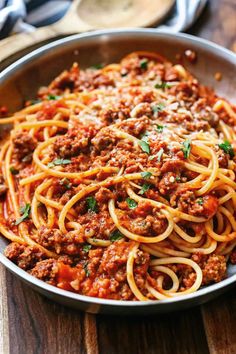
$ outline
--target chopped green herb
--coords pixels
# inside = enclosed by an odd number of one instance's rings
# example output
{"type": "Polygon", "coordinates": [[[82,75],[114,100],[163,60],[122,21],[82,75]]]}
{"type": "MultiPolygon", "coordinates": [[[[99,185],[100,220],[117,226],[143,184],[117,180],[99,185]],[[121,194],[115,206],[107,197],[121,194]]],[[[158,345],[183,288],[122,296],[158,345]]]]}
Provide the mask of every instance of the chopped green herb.
{"type": "Polygon", "coordinates": [[[19,208],[19,211],[21,215],[24,214],[24,213],[26,209],[26,207],[27,209],[29,204],[26,204],[26,205],[19,208]]]}
{"type": "Polygon", "coordinates": [[[127,203],[129,208],[131,209],[135,209],[137,206],[137,202],[131,198],[129,196],[126,200],[127,203]]]}
{"type": "Polygon", "coordinates": [[[149,179],[152,175],[152,173],[147,171],[143,172],[141,172],[141,176],[145,179],[149,179]]]}
{"type": "Polygon", "coordinates": [[[148,66],[148,60],[146,59],[142,59],[144,60],[141,60],[140,64],[140,68],[144,70],[146,70],[148,66]]]}
{"type": "Polygon", "coordinates": [[[86,277],[89,277],[90,275],[90,271],[88,269],[88,261],[86,261],[83,266],[84,272],[85,270],[86,277]]]}
{"type": "Polygon", "coordinates": [[[153,113],[157,113],[163,110],[165,106],[163,103],[158,103],[160,104],[157,104],[153,106],[152,105],[152,109],[153,113]]]}
{"type": "Polygon", "coordinates": [[[20,208],[20,213],[22,216],[20,218],[16,219],[15,224],[15,225],[19,225],[22,222],[29,217],[30,212],[31,208],[30,204],[27,203],[26,205],[20,208]]]}
{"type": "Polygon", "coordinates": [[[150,134],[150,132],[146,131],[141,135],[141,140],[147,142],[148,144],[148,139],[150,138],[148,138],[150,134]]]}
{"type": "Polygon", "coordinates": [[[62,159],[55,159],[51,162],[49,162],[47,166],[50,168],[56,166],[64,165],[72,163],[71,162],[71,160],[70,159],[66,159],[60,158],[62,159]]]}
{"type": "Polygon", "coordinates": [[[144,140],[147,140],[146,137],[143,137],[141,141],[139,142],[140,148],[141,146],[142,151],[148,154],[150,153],[150,147],[148,142],[144,140]]]}
{"type": "Polygon", "coordinates": [[[89,244],[87,244],[83,246],[83,251],[86,253],[88,253],[92,246],[89,244]]]}
{"type": "Polygon", "coordinates": [[[156,129],[158,133],[162,133],[164,128],[165,127],[161,125],[157,125],[157,128],[156,129]]]}
{"type": "Polygon", "coordinates": [[[121,72],[121,76],[124,77],[128,75],[128,72],[121,72]]]}
{"type": "Polygon", "coordinates": [[[12,175],[16,175],[19,174],[19,171],[12,166],[10,167],[10,171],[12,175]]]}
{"type": "Polygon", "coordinates": [[[155,84],[155,88],[160,89],[170,88],[172,86],[170,85],[165,82],[163,82],[155,84]]]}
{"type": "Polygon", "coordinates": [[[22,158],[22,162],[28,163],[26,162],[31,162],[32,158],[32,153],[29,154],[22,158]]]}
{"type": "Polygon", "coordinates": [[[113,242],[117,241],[123,238],[124,237],[122,233],[118,230],[114,230],[111,234],[110,237],[110,241],[113,242]]]}
{"type": "Polygon", "coordinates": [[[100,64],[96,64],[90,67],[90,68],[95,70],[102,69],[103,68],[103,64],[99,63],[100,64]]]}
{"type": "Polygon", "coordinates": [[[47,164],[47,168],[48,166],[50,168],[55,166],[54,162],[50,162],[47,164]]]}
{"type": "Polygon", "coordinates": [[[203,205],[203,198],[201,197],[199,198],[198,198],[197,202],[199,205],[203,205]]]}
{"type": "Polygon", "coordinates": [[[60,180],[59,184],[66,187],[68,189],[70,189],[72,185],[69,179],[67,178],[62,178],[64,179],[60,180]]]}
{"type": "Polygon", "coordinates": [[[177,176],[176,179],[177,182],[180,182],[181,181],[181,177],[177,176]]]}
{"type": "Polygon", "coordinates": [[[230,158],[233,158],[235,154],[232,146],[229,142],[230,141],[225,140],[227,141],[224,141],[224,143],[219,144],[219,146],[225,153],[230,155],[230,158]]]}
{"type": "Polygon", "coordinates": [[[157,157],[157,155],[153,155],[149,157],[149,160],[152,160],[157,157]]]}
{"type": "Polygon", "coordinates": [[[141,190],[140,189],[139,194],[143,195],[144,193],[148,191],[151,186],[149,183],[144,183],[141,190]]]}
{"type": "Polygon", "coordinates": [[[57,100],[61,98],[61,96],[55,95],[50,94],[50,96],[49,94],[47,98],[49,99],[47,100],[57,100]]]}
{"type": "Polygon", "coordinates": [[[160,162],[162,158],[163,152],[164,154],[164,150],[162,147],[157,154],[157,158],[158,162],[160,162]]]}
{"type": "Polygon", "coordinates": [[[86,200],[88,211],[95,212],[97,212],[97,202],[95,198],[93,197],[87,197],[86,200]]]}
{"type": "Polygon", "coordinates": [[[184,147],[183,146],[182,150],[184,154],[185,159],[187,159],[189,157],[191,149],[191,142],[190,140],[186,140],[182,143],[184,147]]]}

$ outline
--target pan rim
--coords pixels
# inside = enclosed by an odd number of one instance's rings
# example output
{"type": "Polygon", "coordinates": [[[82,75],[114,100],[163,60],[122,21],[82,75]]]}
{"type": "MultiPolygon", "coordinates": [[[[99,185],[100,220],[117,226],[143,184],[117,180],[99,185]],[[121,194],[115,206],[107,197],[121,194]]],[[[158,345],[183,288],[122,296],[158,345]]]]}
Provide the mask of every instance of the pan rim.
{"type": "MultiPolygon", "coordinates": [[[[131,35],[136,38],[140,35],[149,37],[170,38],[174,38],[178,41],[184,41],[186,45],[195,43],[200,48],[223,58],[236,66],[236,54],[224,48],[219,45],[204,39],[198,38],[188,34],[178,33],[179,34],[161,31],[154,29],[143,29],[132,28],[128,29],[99,30],[82,34],[77,34],[54,41],[41,47],[26,55],[5,69],[0,74],[0,85],[23,66],[37,59],[48,52],[59,47],[99,37],[117,37],[131,35]]],[[[128,301],[105,299],[96,298],[78,294],[61,289],[46,283],[34,277],[20,268],[4,256],[1,251],[0,256],[0,262],[8,269],[23,280],[35,286],[52,294],[76,301],[93,305],[100,305],[124,307],[145,307],[149,306],[157,308],[174,304],[184,303],[194,299],[199,299],[203,298],[207,295],[227,287],[236,281],[236,274],[230,276],[226,279],[220,282],[201,289],[194,293],[163,300],[137,301],[128,301]]]]}
{"type": "Polygon", "coordinates": [[[48,52],[51,50],[61,46],[68,45],[74,42],[80,41],[84,41],[88,39],[100,37],[112,36],[113,38],[121,36],[133,35],[135,37],[146,34],[149,37],[155,36],[162,38],[170,37],[174,38],[178,40],[183,40],[188,43],[193,43],[198,44],[199,48],[206,49],[212,53],[222,57],[236,65],[236,54],[229,50],[211,41],[183,33],[172,33],[158,30],[154,29],[149,29],[132,28],[126,29],[99,30],[85,33],[81,34],[76,34],[54,41],[34,50],[11,64],[0,73],[0,84],[16,71],[22,66],[33,60],[39,58],[43,54],[48,52]]]}

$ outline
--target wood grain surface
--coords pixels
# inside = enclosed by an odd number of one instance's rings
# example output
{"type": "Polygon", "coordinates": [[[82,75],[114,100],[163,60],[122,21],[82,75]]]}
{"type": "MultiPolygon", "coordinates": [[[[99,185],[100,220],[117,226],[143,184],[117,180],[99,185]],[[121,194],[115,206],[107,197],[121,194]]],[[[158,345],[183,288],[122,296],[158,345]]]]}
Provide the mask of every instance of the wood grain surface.
{"type": "MultiPolygon", "coordinates": [[[[132,317],[96,316],[63,307],[41,296],[32,290],[0,266],[0,354],[111,354],[183,354],[187,353],[192,354],[236,354],[236,288],[215,300],[205,305],[180,312],[165,315],[148,317],[132,317]]],[[[211,0],[200,19],[189,32],[198,36],[212,40],[228,48],[236,51],[236,0],[211,0]]]]}
{"type": "Polygon", "coordinates": [[[87,31],[101,28],[124,27],[144,27],[159,23],[167,16],[174,4],[174,0],[137,0],[133,1],[125,0],[108,1],[105,7],[101,5],[101,0],[74,0],[64,17],[55,23],[40,28],[33,32],[27,33],[20,33],[2,40],[0,44],[0,62],[20,51],[26,50],[29,46],[38,44],[44,41],[55,39],[60,36],[70,35],[74,33],[87,31]],[[139,16],[141,9],[144,9],[142,16],[139,16]]]}

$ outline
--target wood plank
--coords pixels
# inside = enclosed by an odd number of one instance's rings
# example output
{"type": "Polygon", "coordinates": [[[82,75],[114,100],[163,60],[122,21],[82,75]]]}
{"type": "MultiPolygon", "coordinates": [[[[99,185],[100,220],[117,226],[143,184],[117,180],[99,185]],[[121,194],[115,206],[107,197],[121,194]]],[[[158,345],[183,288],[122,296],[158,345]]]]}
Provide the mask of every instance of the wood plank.
{"type": "Polygon", "coordinates": [[[84,338],[85,346],[87,354],[98,354],[98,348],[97,333],[97,329],[96,316],[91,314],[86,313],[84,317],[84,338]]]}
{"type": "MultiPolygon", "coordinates": [[[[230,354],[236,353],[236,337],[235,333],[236,319],[236,308],[235,289],[230,292],[213,301],[202,306],[202,315],[209,348],[211,354],[230,354]]],[[[197,22],[189,32],[193,34],[213,41],[236,52],[236,23],[235,19],[236,9],[236,4],[235,0],[230,0],[212,1],[214,0],[208,2],[207,7],[203,14],[197,22]]]]}
{"type": "Polygon", "coordinates": [[[10,354],[69,354],[97,354],[96,347],[96,326],[92,319],[86,315],[75,310],[66,308],[55,303],[41,296],[24,284],[7,271],[7,282],[8,294],[10,331],[10,354]],[[90,339],[89,335],[90,329],[92,335],[90,339]]]}
{"type": "Polygon", "coordinates": [[[97,316],[99,351],[100,354],[144,354],[142,353],[154,354],[159,353],[164,354],[168,354],[172,353],[177,354],[202,354],[209,353],[200,311],[198,307],[190,310],[174,313],[149,317],[127,317],[97,316]]]}
{"type": "Polygon", "coordinates": [[[196,35],[200,37],[205,38],[223,46],[229,49],[236,51],[236,23],[235,19],[236,11],[236,4],[235,0],[212,0],[207,2],[207,6],[205,10],[202,15],[192,28],[190,29],[189,33],[196,35]]]}
{"type": "Polygon", "coordinates": [[[236,353],[236,330],[235,332],[236,324],[236,306],[235,287],[234,289],[218,298],[202,306],[202,312],[208,344],[211,354],[232,354],[236,353]]]}
{"type": "Polygon", "coordinates": [[[6,277],[6,272],[4,267],[1,263],[0,266],[0,353],[4,354],[8,354],[9,352],[9,339],[8,320],[8,307],[7,298],[6,277]]]}

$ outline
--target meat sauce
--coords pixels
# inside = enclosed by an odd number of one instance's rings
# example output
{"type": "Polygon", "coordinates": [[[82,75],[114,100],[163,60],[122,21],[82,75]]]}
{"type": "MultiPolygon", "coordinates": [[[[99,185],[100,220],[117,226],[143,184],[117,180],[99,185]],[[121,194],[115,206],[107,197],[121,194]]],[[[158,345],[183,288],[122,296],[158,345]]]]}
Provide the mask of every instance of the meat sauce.
{"type": "MultiPolygon", "coordinates": [[[[137,196],[163,202],[167,205],[191,216],[203,218],[204,223],[193,225],[186,220],[180,223],[184,233],[191,229],[194,234],[205,233],[204,222],[214,218],[219,208],[219,199],[222,195],[216,190],[210,191],[199,197],[196,192],[197,187],[188,182],[197,177],[197,173],[186,168],[186,154],[190,153],[174,140],[173,135],[166,127],[177,123],[180,134],[185,135],[190,132],[205,132],[215,128],[221,119],[226,123],[231,124],[231,118],[224,112],[216,113],[213,108],[217,98],[212,91],[202,86],[191,75],[185,80],[175,66],[169,63],[157,62],[136,55],[128,57],[121,61],[120,69],[112,76],[108,70],[94,69],[81,70],[77,65],[64,72],[48,86],[40,89],[38,99],[44,101],[36,121],[52,120],[60,111],[60,120],[67,122],[66,112],[73,110],[73,117],[68,125],[68,129],[61,128],[57,131],[56,138],[49,151],[50,161],[62,161],[62,165],[57,169],[69,173],[85,171],[101,166],[121,169],[124,174],[139,173],[145,165],[145,170],[152,169],[156,172],[145,177],[142,184],[138,181],[132,181],[138,188],[137,196]],[[83,93],[82,105],[89,106],[90,116],[86,109],[81,112],[61,99],[65,93],[77,94],[83,93]],[[157,76],[160,83],[155,85],[169,95],[168,107],[158,101],[150,86],[157,76]],[[134,142],[124,138],[120,139],[109,126],[112,125],[142,142],[142,149],[134,150],[134,142]],[[100,102],[106,98],[99,96],[99,90],[106,90],[108,97],[115,87],[118,95],[106,105],[100,102]],[[123,90],[116,83],[117,77],[125,83],[123,90]],[[142,84],[143,80],[148,84],[145,91],[142,84]],[[88,95],[95,90],[94,95],[88,95]]],[[[69,230],[65,235],[60,231],[56,222],[50,227],[41,225],[37,232],[32,237],[35,242],[56,254],[56,258],[49,257],[37,246],[20,245],[14,242],[6,248],[5,255],[16,264],[38,278],[60,288],[88,296],[121,300],[137,300],[127,282],[127,263],[129,254],[136,243],[122,235],[114,224],[108,209],[108,203],[112,198],[116,201],[121,226],[136,234],[151,237],[161,234],[166,230],[168,223],[160,208],[154,206],[147,201],[136,202],[131,205],[126,190],[126,183],[122,182],[115,185],[105,185],[73,206],[77,224],[81,225],[81,230],[69,230]],[[96,240],[108,242],[106,247],[96,246],[96,240]]],[[[19,173],[15,177],[17,187],[20,179],[34,175],[35,171],[31,166],[33,153],[38,143],[43,141],[43,132],[39,129],[34,135],[28,130],[19,130],[12,137],[14,165],[19,173]]],[[[202,286],[221,281],[226,277],[226,257],[216,253],[205,255],[195,252],[189,257],[201,267],[203,276],[202,286]]],[[[54,201],[64,206],[74,196],[91,182],[102,181],[110,176],[101,170],[87,182],[75,178],[70,180],[57,178],[53,181],[54,201]]],[[[139,289],[147,298],[154,299],[145,286],[147,280],[157,289],[155,278],[161,274],[149,268],[153,255],[139,249],[134,260],[134,278],[139,289]]],[[[196,275],[192,268],[186,265],[167,265],[179,275],[181,292],[190,288],[196,279],[196,275]]],[[[215,150],[220,168],[227,169],[230,162],[236,160],[230,154],[216,146],[215,150]]],[[[6,195],[7,189],[4,179],[0,177],[0,199],[6,195]]],[[[28,217],[25,222],[32,235],[34,230],[32,219],[28,217]]],[[[193,63],[196,59],[194,52],[186,51],[185,56],[193,63]]],[[[207,167],[208,160],[197,156],[195,162],[207,167]]],[[[170,287],[170,278],[164,274],[164,288],[170,287]]],[[[177,249],[167,240],[159,244],[172,249],[177,249]]],[[[44,205],[39,205],[40,211],[44,216],[46,212],[44,205]]],[[[15,232],[14,223],[8,220],[9,228],[15,232]]],[[[35,182],[30,191],[31,195],[40,182],[35,182]]],[[[231,262],[236,263],[235,250],[231,255],[231,262]]]]}

